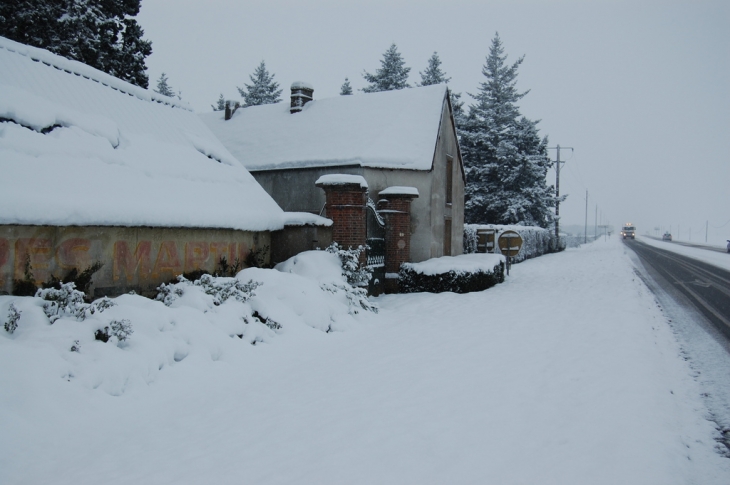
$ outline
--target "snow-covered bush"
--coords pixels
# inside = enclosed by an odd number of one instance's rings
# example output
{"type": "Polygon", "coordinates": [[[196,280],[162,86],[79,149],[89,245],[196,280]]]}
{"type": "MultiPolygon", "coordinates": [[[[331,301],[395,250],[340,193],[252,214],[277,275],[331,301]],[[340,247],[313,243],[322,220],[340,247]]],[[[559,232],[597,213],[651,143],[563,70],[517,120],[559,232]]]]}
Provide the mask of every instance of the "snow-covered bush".
{"type": "Polygon", "coordinates": [[[110,336],[116,337],[119,342],[126,341],[133,332],[131,324],[128,319],[123,319],[121,320],[112,320],[109,325],[109,332],[110,336]]]}
{"type": "Polygon", "coordinates": [[[77,311],[75,315],[78,321],[82,321],[91,316],[97,313],[101,313],[107,309],[112,307],[116,305],[112,300],[106,297],[104,297],[85,306],[77,311]]]}
{"type": "Polygon", "coordinates": [[[377,313],[378,307],[369,301],[366,287],[353,285],[350,281],[362,284],[368,281],[370,274],[367,270],[359,267],[359,255],[363,248],[345,250],[334,243],[325,251],[308,251],[295,256],[275,267],[279,272],[294,273],[318,282],[321,290],[340,297],[340,301],[347,303],[349,315],[356,315],[362,310],[377,313]]]}
{"type": "Polygon", "coordinates": [[[115,320],[110,321],[109,325],[101,329],[98,329],[95,334],[95,339],[104,342],[108,342],[112,337],[116,338],[117,342],[125,342],[133,332],[131,322],[127,319],[115,320]]]}
{"type": "Polygon", "coordinates": [[[561,234],[561,242],[564,247],[575,248],[579,247],[584,244],[588,242],[594,242],[596,239],[602,237],[589,234],[561,234]]]}
{"type": "Polygon", "coordinates": [[[35,296],[47,301],[43,306],[44,312],[49,319],[52,325],[55,321],[64,316],[72,316],[75,318],[78,312],[84,313],[86,304],[84,301],[84,293],[75,289],[75,283],[70,283],[62,284],[60,289],[53,288],[39,289],[35,296]]]}
{"type": "Polygon", "coordinates": [[[330,246],[326,248],[326,252],[337,255],[341,261],[342,273],[347,283],[331,282],[326,282],[321,284],[322,289],[334,294],[343,293],[346,297],[348,302],[350,314],[358,314],[360,310],[364,310],[377,313],[377,307],[368,300],[366,287],[367,287],[372,276],[372,270],[367,266],[360,263],[360,256],[365,249],[362,245],[355,249],[351,248],[347,249],[342,248],[334,241],[330,246]]]}
{"type": "Polygon", "coordinates": [[[52,324],[60,318],[65,317],[72,317],[79,321],[83,321],[88,317],[102,312],[116,304],[106,297],[89,304],[85,303],[84,299],[85,295],[83,292],[76,290],[74,282],[61,284],[60,289],[52,288],[38,289],[35,296],[47,301],[43,306],[44,312],[52,324]]]}
{"type": "Polygon", "coordinates": [[[158,289],[158,293],[155,299],[169,306],[185,293],[185,289],[194,286],[202,289],[204,293],[213,297],[213,303],[216,307],[220,305],[230,298],[234,298],[237,301],[244,303],[255,295],[254,290],[262,284],[251,280],[245,283],[234,277],[218,277],[207,274],[203,274],[200,278],[192,282],[181,275],[178,278],[178,283],[170,284],[163,283],[158,289]]]}
{"type": "Polygon", "coordinates": [[[209,275],[203,275],[200,279],[195,281],[193,284],[202,288],[206,294],[213,296],[215,305],[217,306],[223,303],[230,298],[234,298],[237,301],[244,303],[255,295],[254,291],[261,283],[250,280],[245,283],[233,277],[216,277],[209,275]]]}
{"type": "Polygon", "coordinates": [[[342,272],[349,284],[356,287],[367,286],[372,276],[372,271],[365,265],[360,265],[360,256],[365,249],[362,245],[355,249],[351,248],[347,249],[342,248],[334,241],[330,246],[326,248],[327,252],[337,255],[340,259],[342,266],[342,272]]]}
{"type": "Polygon", "coordinates": [[[7,332],[11,334],[17,329],[19,320],[22,313],[15,307],[12,302],[9,306],[8,316],[6,321],[4,327],[7,332]]]}
{"type": "Polygon", "coordinates": [[[323,283],[319,286],[324,290],[334,294],[343,293],[348,300],[349,313],[353,315],[358,314],[360,310],[370,311],[371,312],[378,313],[378,307],[369,301],[367,292],[364,288],[358,287],[354,287],[344,282],[340,283],[331,282],[333,283],[323,283]]]}
{"type": "Polygon", "coordinates": [[[163,302],[167,306],[171,306],[173,302],[184,294],[184,287],[192,283],[182,275],[177,276],[178,283],[162,283],[157,289],[157,293],[155,300],[163,302]]]}
{"type": "Polygon", "coordinates": [[[201,276],[197,282],[182,279],[163,287],[159,299],[167,301],[168,305],[138,295],[124,294],[109,300],[98,300],[90,305],[81,302],[82,296],[72,284],[58,290],[45,289],[37,298],[22,298],[0,295],[0,330],[7,338],[0,338],[0,356],[10,356],[6,350],[13,346],[12,355],[28,354],[28,361],[36,360],[44,373],[55,376],[61,363],[62,377],[77,386],[118,396],[166,378],[178,379],[167,371],[182,361],[200,366],[200,372],[221,368],[219,361],[238,366],[250,364],[251,346],[274,345],[283,337],[289,340],[303,337],[307,341],[319,334],[345,332],[377,317],[362,288],[354,288],[346,282],[338,255],[321,250],[302,253],[282,263],[275,269],[247,268],[239,272],[236,278],[201,276]],[[2,330],[11,302],[23,314],[18,328],[12,336],[2,330]],[[44,311],[43,304],[48,305],[50,317],[44,311]],[[52,316],[56,323],[49,325],[48,321],[52,316]],[[52,358],[37,358],[49,354],[52,358]],[[50,300],[41,300],[41,294],[50,300]]]}
{"type": "MultiPolygon", "coordinates": [[[[263,316],[258,312],[254,311],[251,316],[251,318],[256,320],[263,324],[272,330],[278,330],[282,328],[280,324],[269,317],[263,316]]],[[[246,324],[252,323],[245,314],[242,318],[246,324]]]]}
{"type": "Polygon", "coordinates": [[[439,293],[444,292],[465,293],[484,290],[504,281],[504,259],[501,255],[481,254],[472,254],[453,257],[434,258],[421,263],[404,263],[401,267],[399,274],[399,290],[404,293],[423,292],[439,293]]]}

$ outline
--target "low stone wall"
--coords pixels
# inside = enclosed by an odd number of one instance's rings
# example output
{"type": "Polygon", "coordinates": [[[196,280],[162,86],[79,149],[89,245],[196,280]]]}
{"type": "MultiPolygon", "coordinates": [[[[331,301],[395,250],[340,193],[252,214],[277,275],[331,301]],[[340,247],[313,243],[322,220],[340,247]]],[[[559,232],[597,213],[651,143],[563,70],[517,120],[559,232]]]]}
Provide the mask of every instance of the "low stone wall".
{"type": "MultiPolygon", "coordinates": [[[[250,251],[272,245],[269,232],[258,233],[223,229],[124,227],[89,226],[76,227],[0,225],[0,292],[11,293],[14,279],[24,279],[25,258],[29,259],[36,285],[49,280],[52,275],[61,278],[74,267],[81,271],[99,260],[104,266],[94,275],[91,291],[94,296],[112,296],[132,291],[144,294],[153,293],[157,287],[183,273],[198,270],[213,272],[217,269],[221,257],[225,257],[229,264],[239,261],[243,264],[250,251]]],[[[265,254],[266,264],[270,254],[265,254]]]]}

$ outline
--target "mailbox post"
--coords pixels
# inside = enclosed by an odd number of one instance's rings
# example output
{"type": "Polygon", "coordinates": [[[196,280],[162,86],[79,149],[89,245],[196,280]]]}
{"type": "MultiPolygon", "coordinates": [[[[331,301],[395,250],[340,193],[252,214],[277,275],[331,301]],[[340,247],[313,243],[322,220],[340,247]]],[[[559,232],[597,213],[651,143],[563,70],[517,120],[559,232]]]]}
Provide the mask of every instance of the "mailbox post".
{"type": "Polygon", "coordinates": [[[507,262],[506,267],[508,276],[509,274],[511,263],[511,258],[516,256],[522,247],[523,241],[520,235],[514,231],[505,231],[499,236],[498,245],[502,254],[507,258],[507,262]]]}

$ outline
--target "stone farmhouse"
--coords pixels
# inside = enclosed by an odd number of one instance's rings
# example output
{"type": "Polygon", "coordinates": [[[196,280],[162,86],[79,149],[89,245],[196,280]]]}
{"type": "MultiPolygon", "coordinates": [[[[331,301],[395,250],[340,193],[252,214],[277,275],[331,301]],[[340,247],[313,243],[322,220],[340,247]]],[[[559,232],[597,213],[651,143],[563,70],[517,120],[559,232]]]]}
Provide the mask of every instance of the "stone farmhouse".
{"type": "MultiPolygon", "coordinates": [[[[388,273],[397,272],[401,261],[417,262],[436,257],[461,254],[463,249],[464,191],[465,176],[447,86],[439,85],[384,92],[313,99],[313,89],[309,84],[297,82],[291,85],[291,102],[234,109],[201,115],[202,119],[234,156],[241,161],[261,185],[284,210],[324,215],[338,223],[342,209],[356,204],[361,215],[350,220],[363,221],[368,198],[378,216],[387,218],[409,210],[408,229],[398,229],[390,241],[401,254],[397,260],[390,259],[388,273]],[[368,194],[340,197],[345,189],[368,194]],[[362,179],[348,179],[343,176],[356,176],[362,179]],[[330,194],[336,188],[337,195],[330,194]]],[[[373,224],[368,222],[368,239],[373,224]]],[[[348,227],[345,233],[358,231],[348,227]]],[[[334,236],[342,244],[342,237],[334,236]]]]}

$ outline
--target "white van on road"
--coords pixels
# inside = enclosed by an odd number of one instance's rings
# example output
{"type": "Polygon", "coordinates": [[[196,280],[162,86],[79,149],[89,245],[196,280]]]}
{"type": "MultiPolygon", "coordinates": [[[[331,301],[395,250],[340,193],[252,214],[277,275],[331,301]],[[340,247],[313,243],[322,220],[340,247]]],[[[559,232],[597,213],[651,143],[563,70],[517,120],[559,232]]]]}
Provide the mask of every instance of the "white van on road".
{"type": "Polygon", "coordinates": [[[623,238],[623,239],[632,238],[630,239],[635,239],[635,232],[636,230],[634,225],[630,223],[628,223],[622,227],[621,234],[623,238]]]}

